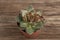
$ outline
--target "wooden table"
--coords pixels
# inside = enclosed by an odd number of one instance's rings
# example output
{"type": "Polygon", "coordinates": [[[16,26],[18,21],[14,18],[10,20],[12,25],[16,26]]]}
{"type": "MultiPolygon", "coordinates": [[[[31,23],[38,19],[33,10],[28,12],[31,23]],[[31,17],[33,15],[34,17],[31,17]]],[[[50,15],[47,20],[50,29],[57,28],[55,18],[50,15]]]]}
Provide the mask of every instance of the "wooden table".
{"type": "MultiPolygon", "coordinates": [[[[32,6],[36,9],[40,9],[42,12],[42,13],[47,21],[43,29],[42,30],[38,39],[45,40],[45,39],[48,40],[60,40],[60,0],[0,0],[0,40],[21,40],[25,39],[23,40],[27,39],[26,40],[28,39],[24,37],[20,32],[17,26],[16,21],[16,17],[19,13],[19,10],[23,9],[30,5],[34,5],[32,6]]],[[[37,40],[37,39],[36,38],[36,40],[37,40]]]]}

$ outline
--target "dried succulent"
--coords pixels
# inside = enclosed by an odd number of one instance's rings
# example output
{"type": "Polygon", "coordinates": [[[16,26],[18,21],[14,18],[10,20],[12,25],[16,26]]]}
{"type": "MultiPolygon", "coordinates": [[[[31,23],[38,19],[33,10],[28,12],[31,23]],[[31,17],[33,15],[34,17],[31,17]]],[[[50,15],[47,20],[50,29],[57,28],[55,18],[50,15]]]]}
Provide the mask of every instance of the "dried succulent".
{"type": "Polygon", "coordinates": [[[20,14],[17,18],[17,23],[18,21],[20,23],[20,27],[24,28],[24,31],[25,29],[28,34],[31,34],[42,27],[44,24],[44,18],[41,13],[42,12],[38,11],[36,12],[32,6],[29,6],[26,10],[22,10],[20,11],[21,13],[20,14]]]}

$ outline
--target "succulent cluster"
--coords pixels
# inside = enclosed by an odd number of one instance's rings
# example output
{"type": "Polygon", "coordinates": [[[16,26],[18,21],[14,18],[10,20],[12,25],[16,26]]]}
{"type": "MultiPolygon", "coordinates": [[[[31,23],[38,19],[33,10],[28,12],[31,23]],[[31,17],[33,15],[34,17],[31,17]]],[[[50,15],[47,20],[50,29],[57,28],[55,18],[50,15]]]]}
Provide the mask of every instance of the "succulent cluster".
{"type": "Polygon", "coordinates": [[[19,16],[17,18],[17,22],[21,23],[20,24],[20,28],[24,28],[24,31],[25,29],[27,33],[30,34],[31,34],[42,27],[44,23],[44,19],[39,9],[38,11],[34,10],[35,9],[31,6],[30,5],[27,9],[21,10],[19,16]]]}

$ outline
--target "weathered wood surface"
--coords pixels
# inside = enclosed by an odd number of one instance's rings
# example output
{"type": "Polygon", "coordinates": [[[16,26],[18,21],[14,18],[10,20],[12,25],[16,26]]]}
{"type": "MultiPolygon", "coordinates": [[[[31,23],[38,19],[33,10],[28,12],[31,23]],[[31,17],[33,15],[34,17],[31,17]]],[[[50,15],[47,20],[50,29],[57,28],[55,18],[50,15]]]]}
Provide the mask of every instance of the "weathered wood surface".
{"type": "Polygon", "coordinates": [[[44,39],[45,40],[45,39],[49,40],[47,39],[51,40],[49,39],[54,40],[60,39],[60,0],[0,0],[0,40],[15,40],[26,39],[20,32],[17,26],[16,21],[16,17],[19,13],[20,10],[25,8],[29,5],[34,5],[32,6],[36,9],[41,9],[42,12],[44,16],[47,21],[45,25],[40,34],[39,39],[44,39]]]}

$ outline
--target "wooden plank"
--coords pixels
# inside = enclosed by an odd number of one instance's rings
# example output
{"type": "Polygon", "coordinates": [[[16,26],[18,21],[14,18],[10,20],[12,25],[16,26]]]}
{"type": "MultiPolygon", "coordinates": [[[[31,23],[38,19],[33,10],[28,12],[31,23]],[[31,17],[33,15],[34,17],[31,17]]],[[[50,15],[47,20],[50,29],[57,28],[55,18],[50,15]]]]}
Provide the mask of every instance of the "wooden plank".
{"type": "MultiPolygon", "coordinates": [[[[35,7],[35,9],[44,9],[44,10],[47,10],[48,9],[48,10],[56,10],[58,8],[56,7],[58,4],[56,5],[56,3],[18,3],[18,4],[13,4],[13,3],[10,3],[10,4],[8,3],[8,4],[7,3],[4,3],[4,4],[2,3],[2,4],[0,4],[0,8],[9,9],[14,11],[15,8],[17,12],[18,9],[26,8],[27,6],[30,5],[30,4],[33,5],[35,7]],[[56,6],[55,5],[56,5],[56,6]],[[54,7],[53,6],[54,6],[54,7]]],[[[59,8],[60,8],[59,6],[58,9],[60,10],[59,8]]],[[[0,9],[0,10],[2,10],[0,9]]],[[[6,10],[5,11],[6,11],[6,10]]]]}
{"type": "Polygon", "coordinates": [[[16,21],[16,16],[0,16],[0,22],[11,22],[9,21],[14,22],[16,21]]]}
{"type": "Polygon", "coordinates": [[[55,34],[51,35],[47,34],[48,35],[40,35],[40,39],[60,39],[60,34],[58,35],[53,35],[55,34]]]}
{"type": "Polygon", "coordinates": [[[6,24],[8,25],[4,24],[6,25],[2,24],[2,26],[0,23],[0,28],[18,28],[17,22],[16,24],[6,24]]]}
{"type": "Polygon", "coordinates": [[[51,35],[49,34],[54,35],[56,34],[56,35],[60,34],[59,30],[60,32],[60,26],[55,26],[51,25],[53,26],[45,26],[41,29],[41,33],[39,34],[43,34],[41,35],[46,34],[51,35]]]}
{"type": "Polygon", "coordinates": [[[1,28],[0,29],[0,37],[7,37],[12,36],[16,35],[14,36],[20,35],[20,33],[18,29],[19,28],[3,28],[5,29],[1,28]],[[15,34],[15,32],[16,32],[16,33],[15,34]],[[12,33],[12,34],[11,35],[11,33],[12,33]]]}
{"type": "Polygon", "coordinates": [[[59,2],[60,0],[0,0],[0,2],[6,2],[4,3],[8,2],[7,3],[13,2],[17,3],[15,2],[26,3],[38,3],[42,2],[40,3],[47,2],[59,2]]]}
{"type": "Polygon", "coordinates": [[[56,21],[59,22],[60,20],[60,16],[56,15],[58,16],[45,16],[44,18],[48,21],[54,21],[52,22],[56,21]]]}
{"type": "MultiPolygon", "coordinates": [[[[42,30],[41,34],[60,34],[59,30],[60,32],[60,26],[58,26],[51,24],[52,25],[47,25],[42,28],[42,30]]],[[[1,24],[0,22],[0,28],[2,28],[6,29],[7,27],[7,29],[12,28],[17,28],[18,30],[17,24],[15,23],[7,23],[1,24]]]]}
{"type": "MultiPolygon", "coordinates": [[[[11,38],[18,38],[16,37],[22,38],[26,38],[24,36],[20,34],[20,31],[16,28],[5,28],[3,29],[4,28],[0,29],[0,37],[4,37],[11,38]]],[[[56,39],[60,38],[60,34],[40,34],[39,38],[42,39],[47,39],[50,38],[48,39],[52,38],[56,38],[56,39]]]]}
{"type": "MultiPolygon", "coordinates": [[[[43,14],[47,16],[50,16],[57,15],[55,16],[60,15],[60,10],[59,12],[60,8],[60,7],[53,7],[50,5],[55,5],[50,3],[44,3],[46,4],[42,3],[32,3],[32,5],[33,5],[35,9],[41,9],[43,14]]],[[[15,13],[15,11],[17,15],[19,12],[19,10],[26,8],[30,3],[29,4],[25,3],[20,3],[22,4],[9,4],[11,5],[7,4],[3,4],[3,6],[1,3],[0,8],[0,14],[3,14],[4,12],[7,13],[15,13]]]]}
{"type": "MultiPolygon", "coordinates": [[[[50,25],[49,24],[59,25],[60,23],[60,16],[45,16],[46,22],[46,24],[50,25]]],[[[6,24],[11,23],[16,23],[16,16],[8,16],[8,17],[3,15],[1,16],[0,17],[0,23],[3,23],[1,24],[8,23],[6,24]]]]}
{"type": "Polygon", "coordinates": [[[4,15],[5,16],[16,16],[20,13],[18,12],[0,12],[0,16],[4,15]]]}

